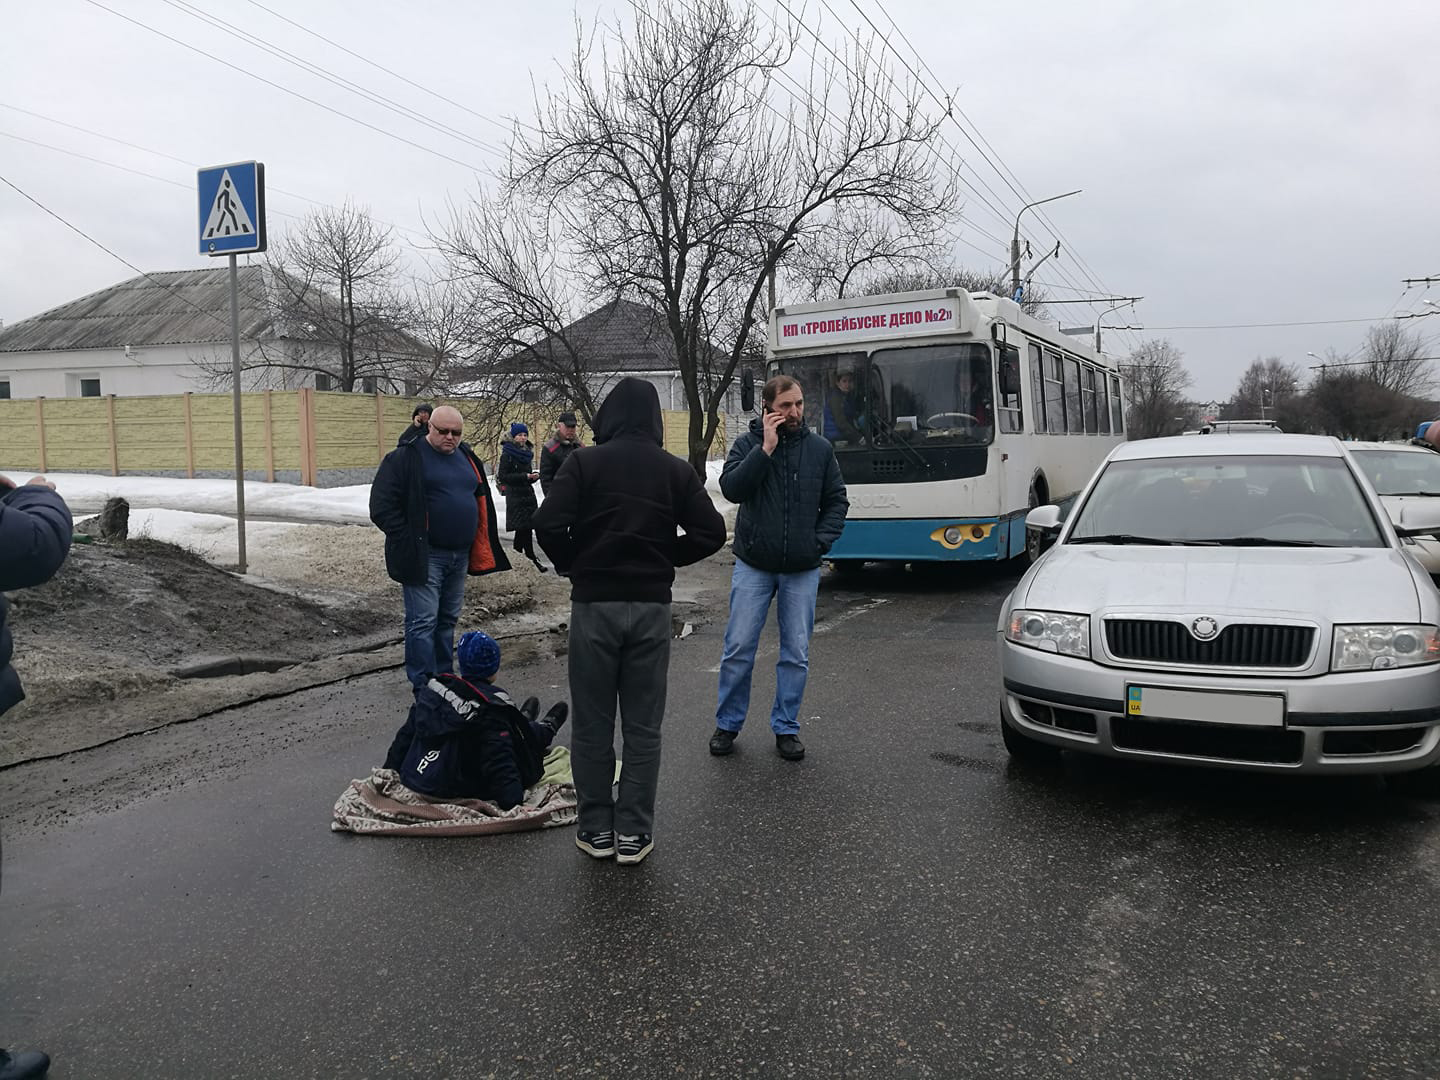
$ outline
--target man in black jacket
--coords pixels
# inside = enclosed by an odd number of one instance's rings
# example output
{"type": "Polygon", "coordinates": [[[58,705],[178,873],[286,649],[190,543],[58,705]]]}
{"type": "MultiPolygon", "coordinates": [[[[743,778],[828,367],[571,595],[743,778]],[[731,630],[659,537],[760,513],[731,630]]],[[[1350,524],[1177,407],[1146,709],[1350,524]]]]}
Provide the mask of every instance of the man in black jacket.
{"type": "MultiPolygon", "coordinates": [[[[8,603],[2,593],[39,585],[53,577],[65,560],[71,544],[73,526],[70,510],[44,477],[36,476],[18,488],[5,476],[0,476],[0,715],[25,698],[18,675],[12,667],[13,639],[6,622],[8,603]]],[[[48,1056],[38,1052],[11,1053],[0,1048],[0,1077],[4,1080],[28,1080],[44,1076],[49,1066],[48,1056]]]]}
{"type": "Polygon", "coordinates": [[[756,648],[773,598],[776,602],[780,641],[776,693],[769,718],[779,754],[788,760],[802,759],[806,750],[798,737],[798,714],[808,675],[808,650],[813,628],[821,561],[841,533],[850,503],[831,444],[803,425],[804,399],[799,383],[782,374],[769,380],[762,389],[763,413],[733,445],[720,477],[721,492],[740,507],[736,520],[730,607],[719,678],[716,726],[708,747],[713,755],[729,755],[747,716],[756,648]]]}
{"type": "Polygon", "coordinates": [[[442,406],[434,410],[427,435],[395,448],[383,459],[371,487],[370,518],[385,534],[385,556],[388,575],[403,586],[406,675],[417,692],[432,674],[452,671],[454,632],[462,608],[465,577],[511,569],[502,544],[490,488],[481,462],[461,439],[464,419],[454,407],[442,406]]]}
{"type": "Polygon", "coordinates": [[[612,390],[596,415],[596,446],[575,451],[560,470],[533,521],[537,538],[559,572],[568,573],[573,586],[569,637],[569,679],[573,720],[571,750],[579,813],[577,846],[596,858],[615,856],[620,863],[638,863],[650,853],[671,637],[670,603],[675,567],[697,562],[721,548],[725,539],[724,522],[691,466],[664,451],[659,397],[652,383],[625,377],[612,390]],[[622,721],[623,763],[617,801],[611,793],[615,770],[614,731],[617,699],[622,721]]]}
{"type": "Polygon", "coordinates": [[[558,417],[556,430],[551,439],[544,444],[540,454],[539,479],[543,494],[548,495],[551,483],[566,459],[582,445],[579,439],[576,413],[566,411],[558,417]]]}
{"type": "Polygon", "coordinates": [[[420,403],[412,410],[412,422],[400,435],[397,440],[397,446],[403,446],[425,436],[428,432],[428,425],[434,408],[428,403],[420,403]]]}

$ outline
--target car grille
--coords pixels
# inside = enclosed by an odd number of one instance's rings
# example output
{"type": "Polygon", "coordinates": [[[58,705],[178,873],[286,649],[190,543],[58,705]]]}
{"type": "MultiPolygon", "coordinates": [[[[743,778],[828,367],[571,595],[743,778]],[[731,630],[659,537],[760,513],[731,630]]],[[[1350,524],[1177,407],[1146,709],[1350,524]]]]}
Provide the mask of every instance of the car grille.
{"type": "Polygon", "coordinates": [[[1196,640],[1185,624],[1173,621],[1130,619],[1106,619],[1105,624],[1106,641],[1110,654],[1118,659],[1206,666],[1261,668],[1296,668],[1305,664],[1311,652],[1316,631],[1311,627],[1259,624],[1234,624],[1224,628],[1217,637],[1209,641],[1196,640]]]}

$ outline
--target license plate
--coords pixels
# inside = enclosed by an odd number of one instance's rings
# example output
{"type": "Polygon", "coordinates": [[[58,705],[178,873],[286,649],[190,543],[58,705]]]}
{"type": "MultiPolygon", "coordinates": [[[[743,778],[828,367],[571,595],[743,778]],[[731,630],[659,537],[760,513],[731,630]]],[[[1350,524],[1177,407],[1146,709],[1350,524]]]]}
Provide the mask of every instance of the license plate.
{"type": "Polygon", "coordinates": [[[1285,725],[1285,701],[1282,695],[1262,695],[1209,691],[1199,691],[1139,686],[1128,686],[1127,691],[1127,713],[1132,716],[1195,722],[1280,728],[1285,725]]]}

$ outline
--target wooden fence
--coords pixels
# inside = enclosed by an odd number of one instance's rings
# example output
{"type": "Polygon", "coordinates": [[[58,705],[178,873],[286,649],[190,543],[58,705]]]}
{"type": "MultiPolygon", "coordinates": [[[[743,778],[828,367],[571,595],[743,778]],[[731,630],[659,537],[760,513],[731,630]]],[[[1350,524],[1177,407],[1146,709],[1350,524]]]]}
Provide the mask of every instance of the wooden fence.
{"type": "MultiPolygon", "coordinates": [[[[231,395],[187,393],[167,396],[0,400],[0,466],[20,471],[188,476],[234,475],[233,399],[231,395]]],[[[411,419],[413,400],[390,396],[304,390],[242,393],[242,421],[246,478],[324,486],[365,481],[411,419]]],[[[456,406],[466,419],[467,437],[483,460],[494,463],[500,434],[515,419],[529,424],[534,442],[544,442],[553,428],[554,416],[474,398],[434,402],[456,406]]],[[[688,437],[688,413],[664,411],[665,445],[669,451],[685,457],[688,437]]],[[[726,445],[723,424],[713,448],[722,454],[726,445]]],[[[591,434],[582,430],[582,438],[588,445],[591,434]]]]}

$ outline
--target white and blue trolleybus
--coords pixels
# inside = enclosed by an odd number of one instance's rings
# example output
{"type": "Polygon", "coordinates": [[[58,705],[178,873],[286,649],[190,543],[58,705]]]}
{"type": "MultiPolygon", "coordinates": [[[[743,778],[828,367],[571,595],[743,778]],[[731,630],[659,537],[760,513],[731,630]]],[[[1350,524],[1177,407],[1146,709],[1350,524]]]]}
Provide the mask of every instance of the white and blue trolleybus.
{"type": "Polygon", "coordinates": [[[1039,553],[1038,536],[1027,544],[1024,514],[1034,506],[1072,501],[1104,456],[1124,437],[1122,385],[1112,360],[1023,312],[1017,303],[990,294],[948,289],[872,296],[776,308],[771,313],[768,344],[769,372],[797,378],[804,393],[806,423],[833,444],[852,504],[844,532],[827,557],[840,569],[854,569],[867,560],[921,561],[1000,560],[1039,553]]]}

